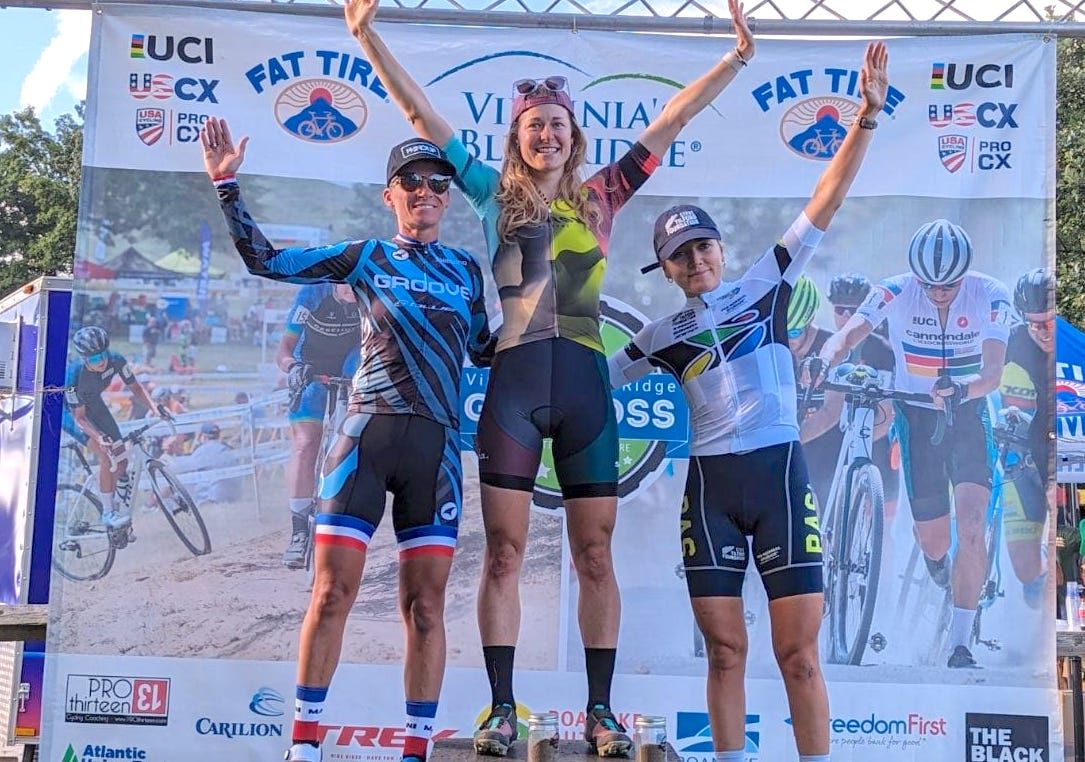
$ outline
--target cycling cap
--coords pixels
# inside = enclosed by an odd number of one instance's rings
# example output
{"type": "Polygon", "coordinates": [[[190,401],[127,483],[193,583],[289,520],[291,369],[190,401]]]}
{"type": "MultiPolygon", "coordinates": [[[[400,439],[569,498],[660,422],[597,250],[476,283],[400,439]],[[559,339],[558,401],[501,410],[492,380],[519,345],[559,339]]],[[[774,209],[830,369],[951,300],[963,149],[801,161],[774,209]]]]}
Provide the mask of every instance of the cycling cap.
{"type": "Polygon", "coordinates": [[[705,211],[693,205],[677,205],[668,209],[657,218],[654,228],[654,246],[657,258],[656,262],[641,268],[643,274],[660,267],[662,261],[672,256],[679,247],[690,241],[700,239],[710,239],[721,240],[721,236],[715,223],[705,211]]]}
{"type": "Polygon", "coordinates": [[[909,263],[912,271],[920,281],[930,284],[943,285],[953,283],[961,279],[970,268],[973,255],[972,243],[967,233],[959,226],[944,219],[939,219],[922,225],[914,235],[909,246],[909,263]]]}
{"type": "Polygon", "coordinates": [[[420,138],[413,138],[396,145],[390,152],[387,167],[387,182],[389,183],[409,165],[413,162],[427,160],[435,162],[441,165],[444,172],[453,177],[457,174],[455,168],[438,146],[431,142],[420,138]]]}

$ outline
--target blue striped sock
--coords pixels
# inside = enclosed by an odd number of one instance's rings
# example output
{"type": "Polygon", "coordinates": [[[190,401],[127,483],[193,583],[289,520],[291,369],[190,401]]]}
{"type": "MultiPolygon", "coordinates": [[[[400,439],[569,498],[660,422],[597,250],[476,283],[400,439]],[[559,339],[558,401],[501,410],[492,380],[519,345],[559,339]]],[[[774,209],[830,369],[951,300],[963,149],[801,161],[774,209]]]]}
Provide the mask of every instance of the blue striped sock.
{"type": "Polygon", "coordinates": [[[292,743],[306,743],[316,746],[320,743],[320,731],[319,726],[323,711],[323,706],[327,696],[328,686],[321,687],[305,686],[299,684],[296,689],[295,714],[292,733],[292,743]]]}
{"type": "Polygon", "coordinates": [[[437,701],[414,701],[406,700],[405,740],[402,757],[420,760],[426,760],[429,741],[432,735],[437,708],[437,701]]]}

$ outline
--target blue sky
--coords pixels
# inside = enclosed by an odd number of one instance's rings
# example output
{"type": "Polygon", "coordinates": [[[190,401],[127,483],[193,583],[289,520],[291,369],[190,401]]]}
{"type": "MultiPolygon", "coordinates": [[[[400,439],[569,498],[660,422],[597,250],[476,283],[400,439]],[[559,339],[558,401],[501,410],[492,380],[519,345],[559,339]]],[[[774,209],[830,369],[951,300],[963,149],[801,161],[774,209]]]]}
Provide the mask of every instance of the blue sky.
{"type": "Polygon", "coordinates": [[[6,8],[0,10],[0,91],[0,114],[7,113],[27,105],[33,105],[46,127],[51,129],[53,120],[60,115],[71,111],[76,102],[85,96],[87,55],[90,31],[90,12],[6,8]]]}

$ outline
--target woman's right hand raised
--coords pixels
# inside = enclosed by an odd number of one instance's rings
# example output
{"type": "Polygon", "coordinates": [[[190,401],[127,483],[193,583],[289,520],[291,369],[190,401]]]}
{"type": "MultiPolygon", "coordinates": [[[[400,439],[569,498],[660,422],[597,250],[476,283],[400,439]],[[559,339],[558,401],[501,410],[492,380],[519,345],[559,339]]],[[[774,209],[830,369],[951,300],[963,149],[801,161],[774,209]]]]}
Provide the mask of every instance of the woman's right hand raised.
{"type": "Polygon", "coordinates": [[[362,34],[368,31],[376,15],[379,5],[379,0],[344,0],[344,16],[349,31],[353,37],[358,38],[362,34]]]}
{"type": "Polygon", "coordinates": [[[205,170],[212,180],[235,175],[240,168],[244,160],[248,137],[242,138],[239,145],[235,147],[226,120],[209,116],[200,133],[205,170]]]}

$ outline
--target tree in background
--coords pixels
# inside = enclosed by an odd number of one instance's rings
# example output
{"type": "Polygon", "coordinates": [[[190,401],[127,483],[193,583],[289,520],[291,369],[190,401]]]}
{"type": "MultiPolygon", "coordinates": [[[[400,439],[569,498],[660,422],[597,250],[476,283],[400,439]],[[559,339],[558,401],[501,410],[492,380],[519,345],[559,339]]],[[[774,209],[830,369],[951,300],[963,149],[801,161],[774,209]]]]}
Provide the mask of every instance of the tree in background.
{"type": "Polygon", "coordinates": [[[1085,39],[1064,39],[1059,41],[1057,71],[1057,126],[1056,130],[1057,170],[1056,203],[1057,224],[1056,235],[1057,306],[1059,314],[1078,326],[1085,326],[1085,39]]]}
{"type": "Polygon", "coordinates": [[[63,115],[55,123],[55,132],[45,131],[31,108],[0,117],[0,297],[39,275],[71,272],[76,235],[83,138],[83,106],[79,104],[74,114],[63,115]]]}

